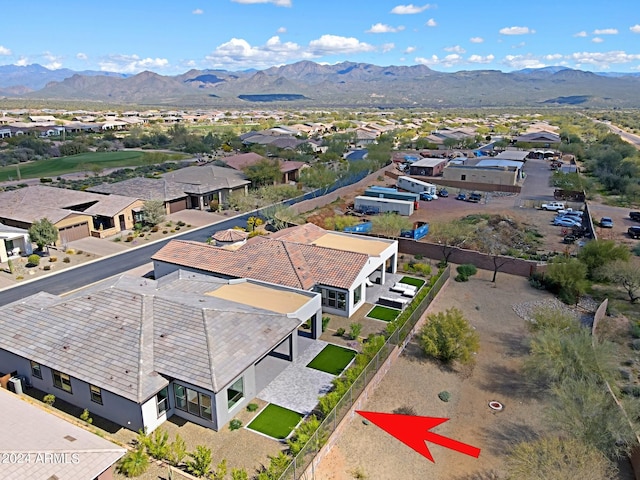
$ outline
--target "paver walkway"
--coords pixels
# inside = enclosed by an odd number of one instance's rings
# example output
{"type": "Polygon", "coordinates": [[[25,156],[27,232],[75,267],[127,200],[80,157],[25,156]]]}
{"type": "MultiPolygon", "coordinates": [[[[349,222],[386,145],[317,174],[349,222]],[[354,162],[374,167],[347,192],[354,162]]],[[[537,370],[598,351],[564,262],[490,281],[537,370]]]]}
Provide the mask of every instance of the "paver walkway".
{"type": "Polygon", "coordinates": [[[318,398],[328,392],[331,387],[331,382],[336,376],[306,367],[307,364],[317,356],[328,343],[320,340],[312,340],[302,337],[298,337],[300,352],[298,357],[264,389],[258,393],[257,398],[297,412],[305,415],[310,414],[318,402],[318,398]]]}

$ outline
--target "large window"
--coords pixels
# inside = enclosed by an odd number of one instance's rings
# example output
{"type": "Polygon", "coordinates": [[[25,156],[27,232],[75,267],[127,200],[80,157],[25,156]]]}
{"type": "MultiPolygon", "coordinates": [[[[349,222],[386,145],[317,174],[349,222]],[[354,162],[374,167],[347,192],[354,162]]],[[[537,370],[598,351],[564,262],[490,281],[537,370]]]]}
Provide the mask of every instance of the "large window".
{"type": "Polygon", "coordinates": [[[42,379],[42,376],[41,365],[33,361],[30,361],[31,365],[32,375],[37,378],[42,379]]]}
{"type": "Polygon", "coordinates": [[[323,306],[346,311],[346,293],[344,292],[323,288],[321,289],[322,303],[323,306]]]}
{"type": "MultiPolygon", "coordinates": [[[[178,384],[174,384],[174,388],[175,408],[185,411],[210,421],[212,420],[212,401],[211,396],[188,388],[178,384]]],[[[167,389],[164,389],[158,393],[158,410],[160,416],[160,397],[163,392],[167,393],[167,389]]],[[[166,395],[164,398],[165,412],[168,405],[166,395]]]]}
{"type": "Polygon", "coordinates": [[[54,386],[67,392],[72,394],[72,388],[69,375],[68,375],[52,369],[53,382],[54,386]]]}
{"type": "Polygon", "coordinates": [[[358,304],[361,300],[362,296],[362,284],[356,287],[353,294],[353,304],[354,306],[358,304]]]}
{"type": "Polygon", "coordinates": [[[156,395],[157,413],[159,417],[167,411],[168,407],[168,387],[165,387],[156,395]]]}
{"type": "Polygon", "coordinates": [[[101,405],[103,404],[101,389],[100,388],[93,385],[90,385],[90,391],[91,401],[92,401],[101,405]]]}
{"type": "Polygon", "coordinates": [[[183,385],[175,384],[174,385],[175,408],[186,411],[187,407],[186,402],[186,389],[183,385]]]}
{"type": "Polygon", "coordinates": [[[243,378],[241,377],[235,382],[227,389],[228,405],[229,410],[242,399],[244,394],[243,378]]]}

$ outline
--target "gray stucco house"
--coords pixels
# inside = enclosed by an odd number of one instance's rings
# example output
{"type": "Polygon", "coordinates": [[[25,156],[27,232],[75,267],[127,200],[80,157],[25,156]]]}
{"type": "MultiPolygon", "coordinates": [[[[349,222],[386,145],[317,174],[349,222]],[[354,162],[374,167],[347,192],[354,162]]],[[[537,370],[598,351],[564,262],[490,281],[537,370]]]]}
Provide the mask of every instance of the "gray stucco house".
{"type": "Polygon", "coordinates": [[[223,426],[265,386],[278,374],[264,360],[271,356],[291,361],[297,357],[299,327],[309,321],[320,332],[321,316],[321,299],[319,294],[247,279],[227,280],[179,270],[156,281],[142,278],[123,276],[101,282],[89,288],[65,297],[39,293],[0,308],[0,325],[4,333],[0,338],[0,371],[15,376],[24,376],[32,386],[134,431],[144,428],[150,432],[173,415],[216,430],[223,426]]]}

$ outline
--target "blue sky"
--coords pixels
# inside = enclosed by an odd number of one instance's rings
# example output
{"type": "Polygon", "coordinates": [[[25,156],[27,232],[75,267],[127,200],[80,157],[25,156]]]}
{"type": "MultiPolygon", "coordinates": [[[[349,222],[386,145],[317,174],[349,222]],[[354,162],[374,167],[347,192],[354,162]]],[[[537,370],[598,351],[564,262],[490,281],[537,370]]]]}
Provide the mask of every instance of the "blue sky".
{"type": "Polygon", "coordinates": [[[196,0],[165,1],[131,0],[70,0],[59,2],[33,0],[3,2],[0,18],[0,65],[37,63],[52,68],[86,69],[133,73],[149,70],[166,75],[182,74],[190,69],[216,68],[238,70],[286,64],[306,59],[324,63],[354,61],[385,65],[407,65],[424,64],[437,71],[496,69],[504,71],[559,65],[593,71],[640,72],[640,0],[582,0],[492,1],[462,0],[431,3],[378,0],[196,0]]]}

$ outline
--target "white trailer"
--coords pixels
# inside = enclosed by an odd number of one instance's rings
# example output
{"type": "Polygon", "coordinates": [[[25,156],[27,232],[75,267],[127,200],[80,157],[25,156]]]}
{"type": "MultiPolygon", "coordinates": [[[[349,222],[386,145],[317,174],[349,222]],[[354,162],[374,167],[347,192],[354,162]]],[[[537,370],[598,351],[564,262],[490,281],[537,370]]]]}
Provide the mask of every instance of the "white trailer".
{"type": "Polygon", "coordinates": [[[437,187],[433,184],[419,180],[413,178],[408,176],[400,176],[397,180],[397,187],[404,190],[415,193],[420,193],[424,192],[428,193],[432,195],[436,195],[437,187]]]}
{"type": "Polygon", "coordinates": [[[354,209],[357,211],[363,211],[369,208],[378,209],[380,213],[393,212],[406,216],[411,216],[414,212],[414,202],[387,198],[372,197],[366,196],[357,196],[354,200],[354,209]]]}

